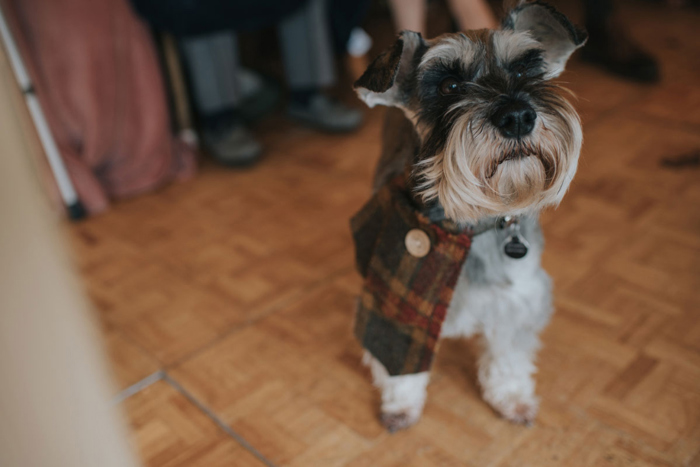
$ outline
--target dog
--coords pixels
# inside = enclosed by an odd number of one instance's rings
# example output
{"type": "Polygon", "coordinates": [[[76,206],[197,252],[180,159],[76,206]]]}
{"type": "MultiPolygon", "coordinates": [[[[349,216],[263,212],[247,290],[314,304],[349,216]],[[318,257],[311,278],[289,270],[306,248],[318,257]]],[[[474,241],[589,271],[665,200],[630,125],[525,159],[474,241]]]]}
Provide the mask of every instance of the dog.
{"type": "MultiPolygon", "coordinates": [[[[584,44],[588,36],[554,8],[538,1],[520,4],[507,13],[499,30],[478,30],[447,34],[428,41],[416,32],[401,31],[395,44],[375,59],[353,87],[367,106],[388,105],[382,153],[375,175],[375,191],[404,172],[412,198],[472,233],[470,252],[459,272],[439,338],[460,338],[480,334],[483,350],[478,362],[478,379],[484,398],[502,417],[515,423],[532,424],[539,408],[533,378],[540,331],[546,326],[552,313],[552,282],[540,263],[544,240],[537,216],[542,209],[560,204],[576,172],[582,143],[582,130],[579,116],[552,79],[560,75],[572,53],[584,44]]],[[[392,432],[418,422],[425,404],[429,372],[393,373],[365,346],[364,363],[370,368],[375,386],[381,391],[381,422],[392,432]]]]}

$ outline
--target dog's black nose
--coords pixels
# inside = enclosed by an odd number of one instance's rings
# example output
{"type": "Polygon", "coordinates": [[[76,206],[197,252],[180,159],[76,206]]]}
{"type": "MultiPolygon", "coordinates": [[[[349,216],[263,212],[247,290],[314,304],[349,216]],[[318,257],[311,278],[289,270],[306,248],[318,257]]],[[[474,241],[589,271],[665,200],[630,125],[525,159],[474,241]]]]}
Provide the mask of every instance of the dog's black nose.
{"type": "Polygon", "coordinates": [[[512,100],[502,106],[495,112],[491,118],[492,124],[498,129],[502,136],[509,138],[520,138],[530,134],[535,125],[536,115],[535,111],[528,103],[518,100],[512,100]]]}

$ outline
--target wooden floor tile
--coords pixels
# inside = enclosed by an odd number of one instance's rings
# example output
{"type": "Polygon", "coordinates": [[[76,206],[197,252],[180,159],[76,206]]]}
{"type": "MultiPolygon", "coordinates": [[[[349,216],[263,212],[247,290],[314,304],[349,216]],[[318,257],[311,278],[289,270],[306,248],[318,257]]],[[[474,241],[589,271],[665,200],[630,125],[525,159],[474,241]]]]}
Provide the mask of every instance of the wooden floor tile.
{"type": "Polygon", "coordinates": [[[159,370],[160,367],[158,363],[144,351],[117,331],[110,329],[103,332],[104,343],[111,366],[112,372],[116,381],[118,391],[122,390],[138,382],[159,370]]]}
{"type": "Polygon", "coordinates": [[[145,466],[190,467],[222,467],[226,466],[261,467],[265,464],[235,441],[214,424],[207,416],[168,383],[160,381],[126,400],[125,405],[135,441],[145,466]]]}

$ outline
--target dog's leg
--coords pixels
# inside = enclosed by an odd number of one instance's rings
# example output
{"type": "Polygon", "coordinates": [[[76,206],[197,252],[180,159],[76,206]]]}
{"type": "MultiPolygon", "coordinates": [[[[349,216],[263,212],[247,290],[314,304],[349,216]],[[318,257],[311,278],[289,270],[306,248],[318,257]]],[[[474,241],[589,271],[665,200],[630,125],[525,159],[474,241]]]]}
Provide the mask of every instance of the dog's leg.
{"type": "Polygon", "coordinates": [[[542,246],[541,234],[529,224],[527,232],[527,237],[530,241],[530,251],[526,257],[518,260],[504,260],[500,249],[492,249],[492,245],[501,243],[495,233],[487,233],[475,239],[472,255],[467,261],[466,274],[456,287],[454,297],[443,328],[443,337],[466,336],[476,331],[482,336],[483,350],[478,363],[478,377],[485,400],[506,419],[518,423],[533,423],[537,412],[538,401],[535,395],[535,385],[532,375],[536,372],[535,361],[536,353],[539,346],[539,333],[547,324],[553,311],[551,279],[540,266],[539,256],[542,246]]]}
{"type": "Polygon", "coordinates": [[[414,374],[398,376],[390,376],[384,366],[366,350],[362,362],[370,368],[374,384],[381,392],[381,421],[388,431],[393,432],[406,428],[416,423],[421,416],[426,398],[429,379],[429,373],[425,372],[414,374]]]}
{"type": "Polygon", "coordinates": [[[535,385],[533,375],[537,369],[534,363],[537,350],[539,346],[538,330],[532,329],[519,329],[502,332],[485,333],[483,337],[484,350],[479,360],[478,378],[483,392],[484,399],[505,418],[515,423],[532,424],[535,418],[538,410],[538,400],[535,394],[535,385]]]}

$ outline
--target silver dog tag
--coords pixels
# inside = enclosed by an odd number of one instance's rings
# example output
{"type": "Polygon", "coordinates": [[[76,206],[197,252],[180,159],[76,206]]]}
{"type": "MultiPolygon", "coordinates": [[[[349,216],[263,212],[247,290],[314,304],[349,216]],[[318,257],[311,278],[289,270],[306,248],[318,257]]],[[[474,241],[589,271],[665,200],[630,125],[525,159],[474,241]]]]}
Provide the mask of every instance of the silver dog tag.
{"type": "Polygon", "coordinates": [[[518,236],[510,236],[503,245],[504,253],[511,258],[518,259],[522,258],[527,255],[528,249],[528,245],[527,241],[522,238],[518,236]]]}
{"type": "Polygon", "coordinates": [[[508,236],[502,245],[504,253],[509,257],[515,259],[521,259],[528,253],[529,243],[520,234],[520,226],[517,218],[506,217],[502,222],[503,228],[507,228],[510,231],[508,236]]]}

